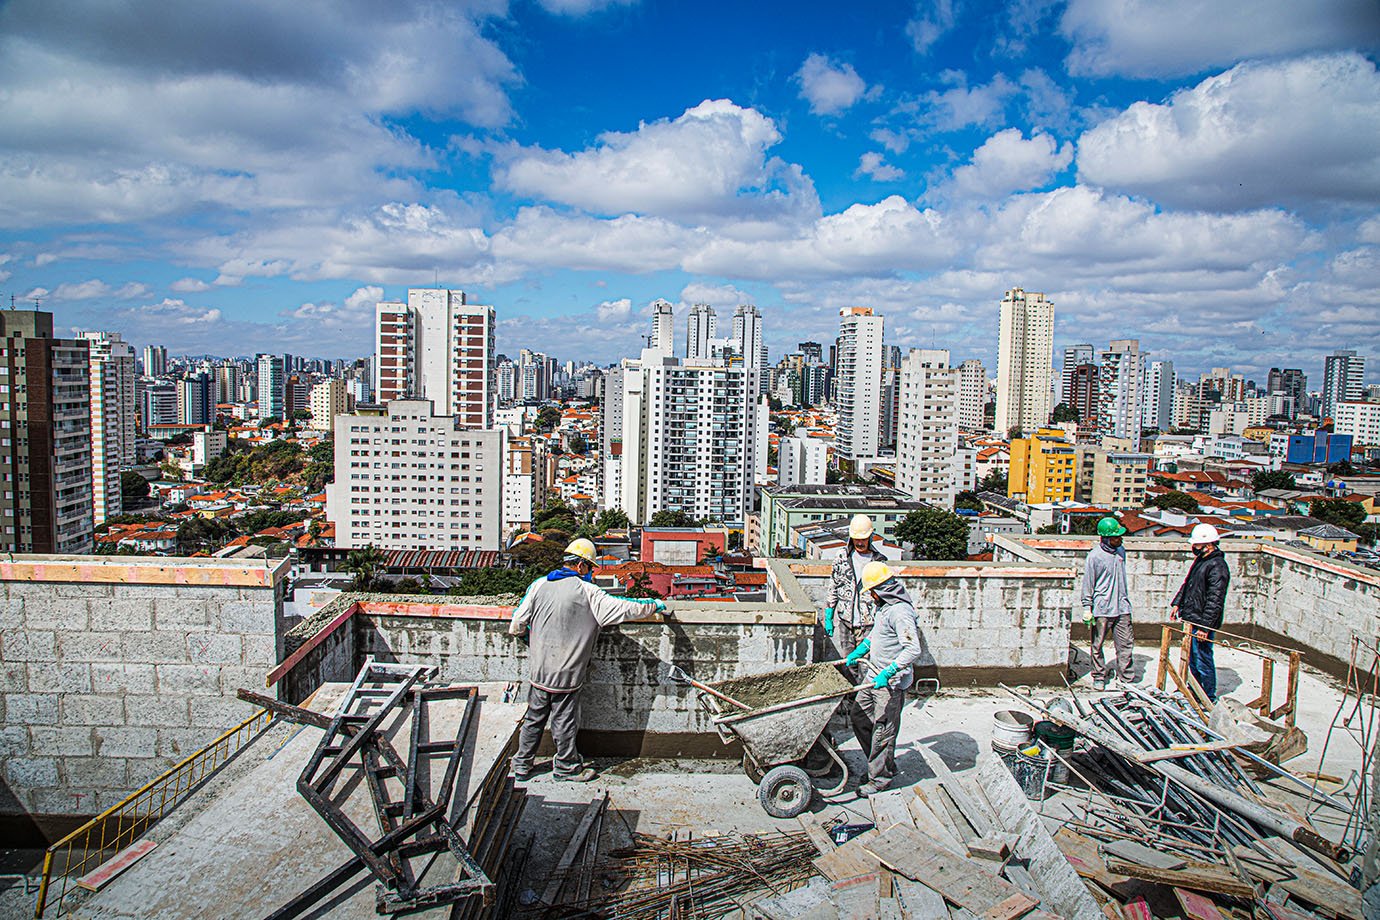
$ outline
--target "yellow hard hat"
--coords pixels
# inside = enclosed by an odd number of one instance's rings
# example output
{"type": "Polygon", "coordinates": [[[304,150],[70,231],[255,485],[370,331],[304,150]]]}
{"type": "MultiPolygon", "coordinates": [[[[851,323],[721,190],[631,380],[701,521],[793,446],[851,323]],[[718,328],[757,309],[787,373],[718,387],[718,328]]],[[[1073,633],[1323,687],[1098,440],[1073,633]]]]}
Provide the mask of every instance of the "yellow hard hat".
{"type": "Polygon", "coordinates": [[[575,556],[585,560],[593,564],[595,560],[595,556],[596,550],[594,545],[590,540],[583,538],[578,538],[571,542],[565,549],[565,555],[570,556],[575,556]]]}
{"type": "Polygon", "coordinates": [[[870,590],[894,577],[894,573],[885,562],[877,561],[872,561],[865,566],[861,575],[861,587],[865,590],[870,590]]]}
{"type": "Polygon", "coordinates": [[[863,539],[870,538],[874,532],[874,526],[870,517],[865,514],[855,514],[851,519],[849,526],[849,537],[852,539],[863,539]]]}

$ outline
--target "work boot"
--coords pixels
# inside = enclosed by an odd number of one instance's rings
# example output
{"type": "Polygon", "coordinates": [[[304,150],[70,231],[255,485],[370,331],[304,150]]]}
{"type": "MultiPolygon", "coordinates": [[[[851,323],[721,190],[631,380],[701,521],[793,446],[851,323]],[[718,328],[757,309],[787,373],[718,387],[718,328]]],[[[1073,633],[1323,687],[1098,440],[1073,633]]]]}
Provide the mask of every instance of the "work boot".
{"type": "Polygon", "coordinates": [[[860,785],[858,789],[858,795],[865,798],[875,795],[885,790],[886,784],[880,781],[870,780],[860,785]]]}
{"type": "Polygon", "coordinates": [[[556,781],[563,782],[577,782],[581,783],[588,782],[596,778],[598,774],[593,768],[586,767],[577,772],[566,774],[554,773],[552,778],[556,781]]]}

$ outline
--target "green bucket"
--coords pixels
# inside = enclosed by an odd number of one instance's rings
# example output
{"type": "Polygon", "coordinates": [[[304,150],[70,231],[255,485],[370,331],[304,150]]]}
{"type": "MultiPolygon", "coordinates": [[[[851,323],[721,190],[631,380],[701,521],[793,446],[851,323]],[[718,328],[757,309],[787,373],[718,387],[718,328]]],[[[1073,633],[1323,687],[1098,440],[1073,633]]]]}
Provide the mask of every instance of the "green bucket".
{"type": "Polygon", "coordinates": [[[1072,729],[1057,724],[1048,720],[1040,720],[1034,724],[1034,733],[1037,739],[1048,746],[1061,751],[1067,751],[1072,749],[1077,733],[1072,729]]]}

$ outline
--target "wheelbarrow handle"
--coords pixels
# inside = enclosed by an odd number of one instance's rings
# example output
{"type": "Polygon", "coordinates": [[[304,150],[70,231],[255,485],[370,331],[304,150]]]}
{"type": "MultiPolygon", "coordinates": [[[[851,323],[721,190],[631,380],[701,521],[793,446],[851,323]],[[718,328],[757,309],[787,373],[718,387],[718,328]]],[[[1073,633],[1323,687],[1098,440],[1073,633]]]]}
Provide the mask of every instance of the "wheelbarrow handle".
{"type": "Polygon", "coordinates": [[[687,684],[701,691],[747,711],[751,711],[751,707],[707,685],[692,678],[679,667],[672,666],[668,672],[668,676],[675,681],[687,684]]]}

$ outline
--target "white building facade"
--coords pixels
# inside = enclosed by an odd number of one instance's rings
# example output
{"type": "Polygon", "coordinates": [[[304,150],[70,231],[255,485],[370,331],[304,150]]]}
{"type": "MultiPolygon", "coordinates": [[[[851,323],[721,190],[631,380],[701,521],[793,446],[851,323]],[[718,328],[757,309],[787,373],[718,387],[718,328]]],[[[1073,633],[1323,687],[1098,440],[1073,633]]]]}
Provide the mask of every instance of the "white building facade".
{"type": "Polygon", "coordinates": [[[808,485],[822,485],[826,483],[828,450],[827,443],[823,440],[809,437],[807,431],[800,429],[791,437],[780,438],[778,449],[778,469],[777,484],[781,486],[808,485]]]}
{"type": "Polygon", "coordinates": [[[120,484],[120,470],[137,464],[136,356],[133,346],[123,340],[118,332],[84,332],[79,335],[88,343],[90,359],[89,363],[93,522],[97,526],[123,511],[120,484]]]}
{"type": "Polygon", "coordinates": [[[850,461],[877,455],[879,446],[882,394],[882,365],[884,353],[884,318],[866,307],[851,307],[840,310],[841,315],[837,357],[836,398],[837,423],[836,432],[836,452],[840,458],[850,461]]]}
{"type": "Polygon", "coordinates": [[[1098,382],[1098,443],[1110,438],[1124,439],[1132,452],[1139,451],[1143,411],[1142,388],[1144,370],[1138,340],[1114,340],[1100,355],[1098,382]]]}
{"type": "Polygon", "coordinates": [[[901,365],[900,376],[899,425],[895,476],[896,488],[913,498],[944,509],[952,509],[957,490],[955,467],[958,445],[957,371],[951,367],[948,350],[912,349],[901,365]]]}
{"type": "Polygon", "coordinates": [[[1172,415],[1175,377],[1172,360],[1144,361],[1142,388],[1143,397],[1141,426],[1145,428],[1160,431],[1169,431],[1172,426],[1172,415]]]}
{"type": "Polygon", "coordinates": [[[467,428],[490,428],[496,396],[494,336],[496,319],[493,306],[470,303],[465,291],[440,289],[409,289],[407,302],[381,302],[376,305],[376,341],[374,379],[376,398],[383,403],[401,399],[428,399],[434,402],[440,415],[453,415],[467,428]]]}
{"type": "Polygon", "coordinates": [[[976,358],[963,361],[958,370],[958,422],[961,429],[972,431],[985,429],[985,407],[987,402],[988,384],[986,369],[982,362],[976,358]]]}
{"type": "Polygon", "coordinates": [[[1041,293],[1016,288],[1007,291],[1000,305],[995,427],[1003,433],[1015,427],[1028,434],[1048,423],[1050,414],[1054,316],[1054,305],[1041,293]]]}

